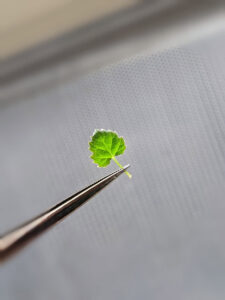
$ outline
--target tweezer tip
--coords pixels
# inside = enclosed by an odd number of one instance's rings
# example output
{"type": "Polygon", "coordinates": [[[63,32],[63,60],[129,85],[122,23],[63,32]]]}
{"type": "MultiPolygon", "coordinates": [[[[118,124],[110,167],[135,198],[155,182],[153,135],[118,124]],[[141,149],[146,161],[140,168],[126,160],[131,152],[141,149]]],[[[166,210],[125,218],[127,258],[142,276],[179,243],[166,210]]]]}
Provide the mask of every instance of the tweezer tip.
{"type": "Polygon", "coordinates": [[[128,164],[124,166],[122,170],[122,168],[115,171],[102,179],[100,180],[102,181],[106,181],[111,180],[109,181],[113,180],[125,172],[130,166],[129,164],[128,164]]]}
{"type": "Polygon", "coordinates": [[[129,164],[126,165],[122,168],[124,169],[119,169],[114,172],[108,176],[116,176],[117,177],[126,171],[130,166],[129,164]]]}
{"type": "Polygon", "coordinates": [[[126,170],[130,167],[130,164],[128,164],[124,166],[123,169],[126,170]]]}

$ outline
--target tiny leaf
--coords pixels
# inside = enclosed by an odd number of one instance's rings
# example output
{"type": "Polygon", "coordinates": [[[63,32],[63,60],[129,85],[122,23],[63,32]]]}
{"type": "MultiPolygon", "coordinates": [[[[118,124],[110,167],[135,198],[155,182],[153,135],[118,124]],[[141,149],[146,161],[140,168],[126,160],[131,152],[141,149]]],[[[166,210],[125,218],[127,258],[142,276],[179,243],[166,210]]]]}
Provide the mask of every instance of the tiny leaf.
{"type": "MultiPolygon", "coordinates": [[[[92,139],[89,143],[89,148],[92,153],[91,157],[96,164],[100,167],[105,167],[110,164],[111,159],[121,168],[123,169],[123,166],[119,163],[115,157],[116,156],[123,154],[126,148],[126,146],[123,138],[118,136],[117,133],[109,130],[108,131],[101,129],[103,130],[95,130],[94,135],[93,133],[92,139]]],[[[125,172],[131,179],[131,175],[129,172],[125,171],[125,172]]]]}

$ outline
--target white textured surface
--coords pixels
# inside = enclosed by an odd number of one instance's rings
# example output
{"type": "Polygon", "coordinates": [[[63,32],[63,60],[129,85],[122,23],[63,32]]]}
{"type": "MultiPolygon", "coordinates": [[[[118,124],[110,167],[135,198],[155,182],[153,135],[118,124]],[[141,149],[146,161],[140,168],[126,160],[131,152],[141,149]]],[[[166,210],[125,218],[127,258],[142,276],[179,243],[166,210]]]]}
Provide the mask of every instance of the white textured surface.
{"type": "Polygon", "coordinates": [[[120,159],[121,163],[130,163],[133,180],[123,176],[91,201],[24,250],[0,269],[0,299],[7,300],[59,300],[63,299],[96,300],[173,299],[192,300],[225,299],[225,241],[224,237],[225,217],[225,34],[222,33],[207,40],[152,56],[139,56],[100,70],[78,80],[61,84],[56,88],[23,101],[13,102],[0,110],[0,192],[1,196],[0,209],[1,233],[37,214],[116,168],[113,164],[107,169],[99,169],[89,160],[88,139],[95,128],[115,129],[126,138],[128,149],[120,159]]]}

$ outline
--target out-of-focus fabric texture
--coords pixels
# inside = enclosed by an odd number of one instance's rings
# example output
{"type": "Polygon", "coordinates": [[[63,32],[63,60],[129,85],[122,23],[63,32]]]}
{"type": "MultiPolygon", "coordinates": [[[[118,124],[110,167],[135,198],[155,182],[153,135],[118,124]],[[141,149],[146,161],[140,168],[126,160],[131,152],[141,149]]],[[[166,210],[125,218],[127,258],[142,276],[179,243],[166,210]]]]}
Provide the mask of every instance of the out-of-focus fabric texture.
{"type": "MultiPolygon", "coordinates": [[[[125,138],[127,145],[126,153],[118,158],[122,164],[130,163],[133,179],[122,176],[88,203],[37,240],[18,255],[0,268],[0,300],[76,299],[81,300],[126,300],[147,299],[200,300],[225,300],[225,240],[224,236],[225,218],[225,32],[188,45],[152,55],[146,53],[103,68],[80,78],[60,83],[54,89],[44,90],[40,93],[27,99],[10,102],[0,108],[0,220],[2,233],[46,209],[75,192],[117,168],[113,163],[106,169],[98,169],[89,159],[88,141],[95,128],[113,129],[125,138]]],[[[66,72],[66,66],[62,66],[60,72],[66,72]]]]}

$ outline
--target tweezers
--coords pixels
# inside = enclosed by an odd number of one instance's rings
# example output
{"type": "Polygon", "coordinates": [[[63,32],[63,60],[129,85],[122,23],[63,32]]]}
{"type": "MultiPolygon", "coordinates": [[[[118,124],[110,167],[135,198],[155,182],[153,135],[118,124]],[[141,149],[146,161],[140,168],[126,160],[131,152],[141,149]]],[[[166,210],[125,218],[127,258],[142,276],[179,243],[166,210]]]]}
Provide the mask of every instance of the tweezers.
{"type": "Polygon", "coordinates": [[[123,169],[120,169],[103,178],[80,191],[61,202],[47,211],[36,217],[27,222],[13,230],[0,237],[0,262],[5,260],[22,248],[28,243],[55,224],[60,221],[68,215],[78,208],[86,202],[98,192],[100,191],[124,172],[130,165],[126,165],[123,169]]]}

